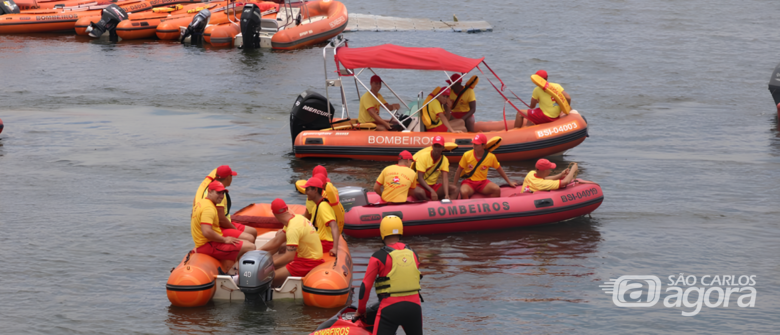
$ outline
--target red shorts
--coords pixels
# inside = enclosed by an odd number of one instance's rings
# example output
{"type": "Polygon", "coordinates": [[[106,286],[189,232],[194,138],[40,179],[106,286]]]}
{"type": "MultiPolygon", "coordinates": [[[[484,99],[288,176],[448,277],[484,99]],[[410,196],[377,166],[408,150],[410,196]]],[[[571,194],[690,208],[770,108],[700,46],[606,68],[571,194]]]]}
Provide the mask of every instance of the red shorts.
{"type": "Polygon", "coordinates": [[[451,112],[451,114],[454,118],[458,119],[462,119],[468,112],[451,112]]]}
{"type": "Polygon", "coordinates": [[[244,232],[246,226],[238,223],[233,223],[233,225],[237,228],[235,229],[228,229],[230,228],[221,229],[222,231],[222,236],[225,237],[230,237],[239,238],[242,232],[244,232]]]}
{"type": "Polygon", "coordinates": [[[540,108],[535,108],[537,109],[529,109],[528,112],[527,119],[535,124],[542,124],[552,122],[556,120],[557,118],[555,119],[551,118],[545,114],[544,114],[540,108]]]}
{"type": "Polygon", "coordinates": [[[197,253],[207,254],[219,260],[236,260],[239,252],[243,244],[243,241],[238,241],[240,242],[236,244],[220,243],[211,241],[195,249],[197,253]]]}
{"type": "Polygon", "coordinates": [[[463,184],[469,185],[476,193],[482,192],[481,191],[491,182],[487,179],[480,181],[474,181],[470,179],[466,179],[462,181],[462,185],[463,184]]]}
{"type": "Polygon", "coordinates": [[[311,271],[315,267],[325,262],[321,259],[315,260],[303,258],[297,258],[297,254],[293,261],[287,264],[286,267],[291,276],[299,277],[303,277],[311,271]]]}
{"type": "Polygon", "coordinates": [[[322,248],[323,255],[329,252],[333,247],[333,241],[329,241],[321,240],[322,248]]]}
{"type": "MultiPolygon", "coordinates": [[[[431,189],[433,189],[434,192],[437,192],[442,186],[441,182],[433,185],[429,185],[431,189]]],[[[422,187],[429,199],[430,197],[431,199],[431,194],[426,188],[422,187]]]]}
{"type": "Polygon", "coordinates": [[[449,129],[443,124],[431,129],[428,129],[427,132],[449,132],[449,129]]]}

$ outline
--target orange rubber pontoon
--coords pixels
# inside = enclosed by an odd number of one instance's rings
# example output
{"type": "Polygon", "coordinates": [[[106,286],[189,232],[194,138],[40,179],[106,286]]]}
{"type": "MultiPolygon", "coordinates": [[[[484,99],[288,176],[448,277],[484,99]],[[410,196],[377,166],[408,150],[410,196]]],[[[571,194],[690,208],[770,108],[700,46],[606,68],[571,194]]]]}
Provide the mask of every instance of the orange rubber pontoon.
{"type": "Polygon", "coordinates": [[[273,49],[289,50],[298,48],[323,42],[339,34],[346,28],[348,21],[348,13],[345,5],[339,1],[325,0],[320,1],[310,1],[305,3],[305,7],[300,8],[303,18],[300,25],[284,28],[272,36],[271,43],[273,49]]]}
{"type": "Polygon", "coordinates": [[[111,0],[36,0],[20,0],[15,2],[21,11],[27,10],[50,9],[59,8],[57,9],[72,7],[98,5],[107,5],[115,2],[111,0]]]}
{"type": "Polygon", "coordinates": [[[191,307],[202,306],[210,301],[216,290],[216,276],[221,265],[219,261],[208,255],[189,252],[175,269],[172,271],[166,284],[167,295],[170,301],[174,306],[185,307],[191,307]]]}
{"type": "MultiPolygon", "coordinates": [[[[187,27],[191,22],[193,18],[191,15],[186,17],[171,18],[162,20],[157,26],[155,34],[159,39],[166,40],[175,40],[180,38],[181,34],[181,27],[187,27]]],[[[234,15],[234,11],[236,11],[235,15],[241,15],[238,13],[242,10],[245,4],[241,3],[229,5],[230,9],[226,9],[225,6],[221,6],[211,9],[212,14],[209,21],[209,24],[214,25],[230,22],[230,20],[234,15]]]]}
{"type": "MultiPolygon", "coordinates": [[[[164,5],[186,4],[182,9],[171,12],[156,13],[148,9],[128,14],[128,19],[120,22],[117,26],[116,31],[118,36],[124,39],[130,39],[149,38],[154,36],[156,26],[160,21],[170,17],[175,13],[180,17],[184,17],[188,15],[190,18],[198,12],[191,14],[187,12],[197,8],[210,6],[210,4],[201,3],[197,0],[167,0],[164,5]],[[148,27],[153,23],[155,28],[148,27]]],[[[89,25],[100,21],[101,17],[100,15],[93,17],[83,17],[76,21],[75,30],[78,35],[88,35],[86,30],[89,25]]],[[[151,3],[155,8],[164,7],[158,5],[158,2],[152,1],[151,3]]]]}
{"type": "MultiPolygon", "coordinates": [[[[24,11],[18,14],[10,14],[2,15],[0,22],[0,34],[27,33],[69,31],[73,30],[77,21],[82,18],[89,17],[93,17],[97,18],[96,22],[100,20],[102,9],[108,5],[93,5],[83,7],[59,9],[48,9],[24,11]]],[[[128,13],[148,10],[152,8],[152,2],[165,0],[155,0],[147,1],[129,0],[115,3],[128,13]]]]}

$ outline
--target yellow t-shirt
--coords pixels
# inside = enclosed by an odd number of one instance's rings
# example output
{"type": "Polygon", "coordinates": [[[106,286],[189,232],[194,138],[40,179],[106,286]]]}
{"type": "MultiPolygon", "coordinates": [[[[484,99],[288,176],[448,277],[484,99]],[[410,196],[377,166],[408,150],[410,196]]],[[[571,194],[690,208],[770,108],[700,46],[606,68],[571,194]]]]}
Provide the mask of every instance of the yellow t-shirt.
{"type": "Polygon", "coordinates": [[[367,92],[362,95],[360,99],[359,111],[359,115],[358,122],[363,123],[375,122],[375,119],[368,113],[368,109],[373,108],[377,108],[377,113],[378,115],[381,109],[379,101],[383,104],[387,105],[387,102],[380,93],[375,96],[380,100],[378,101],[372,96],[370,92],[367,92]]]}
{"type": "MultiPolygon", "coordinates": [[[[558,118],[560,114],[560,107],[556,101],[554,97],[547,93],[541,88],[537,86],[532,93],[532,98],[537,100],[541,109],[545,115],[551,118],[558,118]]],[[[556,88],[561,92],[563,92],[563,88],[557,83],[548,82],[549,86],[552,86],[556,88]]]]}
{"type": "MultiPolygon", "coordinates": [[[[198,191],[194,200],[194,204],[201,199],[205,199],[208,193],[207,189],[209,184],[213,181],[216,176],[216,169],[214,169],[203,181],[199,187],[198,191]]],[[[226,194],[223,199],[219,204],[216,204],[216,207],[221,207],[224,211],[228,220],[231,220],[231,216],[227,211],[227,201],[228,195],[226,194]]]]}
{"type": "MultiPolygon", "coordinates": [[[[496,169],[500,167],[500,164],[494,154],[484,151],[487,156],[479,166],[477,171],[469,179],[473,181],[480,181],[487,179],[488,168],[492,168],[496,169]]],[[[474,155],[474,151],[470,150],[465,153],[461,159],[459,165],[465,172],[467,174],[471,172],[476,166],[479,161],[474,155]]]]}
{"type": "Polygon", "coordinates": [[[427,176],[425,180],[428,185],[435,185],[442,172],[449,172],[449,162],[446,156],[441,155],[440,160],[442,160],[441,164],[437,170],[433,171],[431,170],[437,165],[439,161],[434,161],[431,153],[432,149],[430,146],[419,151],[414,155],[416,172],[424,172],[424,177],[427,176]]]}
{"type": "Polygon", "coordinates": [[[329,223],[336,220],[335,212],[329,203],[323,199],[319,204],[319,210],[315,211],[315,202],[307,200],[306,204],[308,212],[310,213],[312,218],[315,220],[314,224],[318,232],[320,240],[333,242],[333,237],[329,223]],[[316,211],[316,218],[314,217],[315,213],[316,211]]]}
{"type": "Polygon", "coordinates": [[[522,186],[522,190],[531,192],[556,190],[561,187],[561,180],[547,180],[536,176],[537,171],[532,169],[525,178],[522,186]]]}
{"type": "MultiPolygon", "coordinates": [[[[473,89],[468,88],[463,94],[457,104],[452,109],[453,112],[457,112],[462,113],[468,112],[470,109],[469,103],[477,100],[476,99],[473,89]]],[[[454,102],[458,95],[452,90],[450,94],[450,99],[454,102]]]]}
{"type": "Polygon", "coordinates": [[[311,222],[301,215],[296,215],[288,222],[287,226],[283,228],[286,233],[286,242],[288,246],[297,246],[297,257],[315,260],[322,259],[322,246],[316,231],[311,222]]]}
{"type": "Polygon", "coordinates": [[[397,165],[392,165],[383,169],[376,182],[384,187],[381,197],[385,202],[394,202],[399,203],[406,202],[409,189],[416,187],[416,181],[417,179],[416,172],[408,167],[397,165]]]}
{"type": "Polygon", "coordinates": [[[222,235],[222,234],[219,224],[216,207],[212,201],[208,199],[202,199],[198,201],[193,209],[193,213],[191,219],[191,233],[196,249],[210,241],[203,235],[201,228],[201,224],[211,224],[213,229],[218,235],[222,235]]]}
{"type": "Polygon", "coordinates": [[[425,117],[423,119],[426,129],[431,129],[440,126],[442,123],[440,119],[439,115],[445,112],[441,104],[437,99],[433,99],[423,110],[422,113],[425,113],[425,117]],[[430,122],[424,122],[429,118],[430,118],[430,122]]]}

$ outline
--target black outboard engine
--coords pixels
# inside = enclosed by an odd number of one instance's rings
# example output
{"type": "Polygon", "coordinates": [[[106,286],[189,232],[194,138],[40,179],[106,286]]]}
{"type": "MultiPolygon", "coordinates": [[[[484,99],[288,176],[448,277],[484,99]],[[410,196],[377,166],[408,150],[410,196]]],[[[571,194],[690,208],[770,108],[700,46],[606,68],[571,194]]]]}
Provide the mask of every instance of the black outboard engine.
{"type": "Polygon", "coordinates": [[[110,36],[110,41],[114,42],[118,41],[118,37],[116,33],[116,27],[118,23],[128,18],[128,15],[126,11],[115,4],[111,4],[103,10],[101,19],[98,23],[90,23],[90,26],[86,30],[90,37],[96,38],[100,37],[108,29],[110,36]]]}
{"type": "Polygon", "coordinates": [[[273,260],[272,256],[267,251],[255,250],[244,254],[239,261],[238,271],[239,279],[238,286],[245,296],[245,302],[252,303],[265,300],[264,298],[272,284],[275,274],[273,260]]]}
{"type": "Polygon", "coordinates": [[[191,36],[191,45],[200,45],[203,40],[203,33],[210,20],[211,11],[207,9],[203,9],[197,14],[195,16],[181,37],[180,41],[183,45],[185,39],[191,36]]]}
{"type": "Polygon", "coordinates": [[[20,13],[20,10],[13,0],[0,0],[0,15],[7,14],[16,14],[20,13]]]}
{"type": "Polygon", "coordinates": [[[260,47],[260,39],[259,34],[261,27],[262,13],[259,7],[255,4],[246,4],[242,12],[240,22],[241,33],[244,39],[244,43],[242,48],[251,49],[260,47]]]}
{"type": "Polygon", "coordinates": [[[769,90],[773,97],[775,105],[780,104],[780,64],[778,64],[773,73],[769,81],[769,90]]]}
{"type": "Polygon", "coordinates": [[[304,91],[297,98],[291,111],[290,118],[290,127],[292,140],[294,145],[297,135],[304,130],[317,130],[330,127],[334,112],[334,107],[330,103],[330,113],[328,113],[328,100],[323,96],[314,92],[304,91]]]}

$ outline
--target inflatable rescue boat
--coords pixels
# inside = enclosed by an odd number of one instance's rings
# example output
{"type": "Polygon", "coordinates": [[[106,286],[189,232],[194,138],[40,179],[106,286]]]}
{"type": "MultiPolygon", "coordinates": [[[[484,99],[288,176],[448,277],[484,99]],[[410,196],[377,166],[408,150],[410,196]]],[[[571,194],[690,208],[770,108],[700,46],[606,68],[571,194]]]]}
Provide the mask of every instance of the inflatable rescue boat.
{"type": "Polygon", "coordinates": [[[355,306],[351,305],[343,308],[335,315],[324,322],[313,332],[309,335],[331,335],[338,334],[361,335],[369,335],[373,333],[373,327],[364,323],[365,319],[375,320],[377,311],[375,310],[367,309],[366,316],[358,320],[354,320],[354,316],[357,310],[355,306]]]}
{"type": "Polygon", "coordinates": [[[81,18],[90,17],[95,18],[95,22],[100,21],[104,9],[112,5],[116,5],[127,13],[137,12],[152,9],[153,5],[156,1],[148,1],[128,0],[105,5],[98,5],[94,2],[70,8],[62,8],[46,9],[23,11],[17,14],[8,14],[0,15],[0,34],[30,33],[45,32],[73,31],[76,22],[81,18]]]}
{"type": "MultiPolygon", "coordinates": [[[[195,3],[197,1],[185,1],[193,3],[186,4],[178,4],[171,6],[153,8],[152,11],[146,11],[128,14],[128,19],[122,21],[117,24],[115,29],[117,34],[120,38],[129,40],[136,39],[151,38],[155,36],[157,26],[163,21],[178,18],[191,18],[203,9],[212,9],[219,10],[220,6],[223,10],[227,3],[227,1],[206,3],[195,3]]],[[[75,25],[75,30],[78,35],[87,35],[87,29],[90,25],[99,21],[101,17],[83,17],[78,20],[75,25]]]]}

